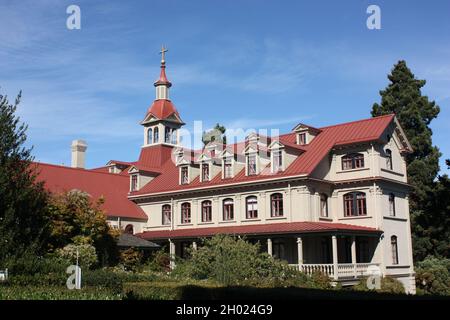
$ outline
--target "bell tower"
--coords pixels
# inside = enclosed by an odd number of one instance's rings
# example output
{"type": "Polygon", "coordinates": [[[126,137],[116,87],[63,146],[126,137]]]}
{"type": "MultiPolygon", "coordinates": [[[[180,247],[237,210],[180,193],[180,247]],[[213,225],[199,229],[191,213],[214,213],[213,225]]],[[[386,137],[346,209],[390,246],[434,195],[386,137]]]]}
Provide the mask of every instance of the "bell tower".
{"type": "Polygon", "coordinates": [[[163,45],[160,52],[161,56],[161,62],[159,79],[154,82],[156,94],[155,100],[149,108],[144,119],[141,123],[144,127],[144,147],[152,145],[163,144],[171,146],[176,146],[180,144],[179,134],[178,129],[184,124],[175,106],[169,98],[169,89],[172,85],[170,81],[167,79],[166,72],[165,53],[168,51],[163,45]]]}

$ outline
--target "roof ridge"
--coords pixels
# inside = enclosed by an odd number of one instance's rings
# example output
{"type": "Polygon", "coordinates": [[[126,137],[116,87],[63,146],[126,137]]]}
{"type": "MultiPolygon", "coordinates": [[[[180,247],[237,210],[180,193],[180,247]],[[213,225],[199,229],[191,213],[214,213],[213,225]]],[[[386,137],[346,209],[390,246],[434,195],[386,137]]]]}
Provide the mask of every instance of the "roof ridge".
{"type": "Polygon", "coordinates": [[[38,166],[42,165],[54,167],[58,168],[65,169],[82,172],[87,172],[91,173],[108,175],[112,176],[125,177],[118,174],[111,173],[107,172],[97,171],[93,170],[99,168],[89,169],[78,168],[66,167],[68,166],[54,164],[41,162],[32,161],[33,164],[37,164],[38,166]]]}
{"type": "Polygon", "coordinates": [[[360,120],[356,120],[348,122],[340,123],[338,124],[321,127],[318,129],[326,129],[339,126],[364,122],[378,119],[383,118],[389,117],[393,117],[396,115],[393,113],[389,114],[374,117],[362,119],[360,120]]]}

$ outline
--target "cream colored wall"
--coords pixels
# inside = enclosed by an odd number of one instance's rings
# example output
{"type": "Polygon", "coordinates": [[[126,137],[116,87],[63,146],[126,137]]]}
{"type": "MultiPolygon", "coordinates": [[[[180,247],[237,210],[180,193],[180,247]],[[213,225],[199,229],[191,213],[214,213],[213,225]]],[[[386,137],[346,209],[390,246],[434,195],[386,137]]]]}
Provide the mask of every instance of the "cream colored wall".
{"type": "Polygon", "coordinates": [[[135,233],[139,233],[144,231],[144,227],[146,224],[146,222],[142,220],[131,219],[127,218],[122,218],[108,216],[107,218],[107,222],[110,226],[114,228],[118,228],[122,230],[129,224],[133,225],[134,234],[135,233]]]}

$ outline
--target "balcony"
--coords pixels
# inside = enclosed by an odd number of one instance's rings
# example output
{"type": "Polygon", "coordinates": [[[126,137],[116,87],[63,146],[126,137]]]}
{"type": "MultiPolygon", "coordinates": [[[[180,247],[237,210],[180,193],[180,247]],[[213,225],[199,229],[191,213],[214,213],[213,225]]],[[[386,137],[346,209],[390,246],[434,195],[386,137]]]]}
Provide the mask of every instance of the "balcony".
{"type": "Polygon", "coordinates": [[[381,265],[378,263],[338,263],[337,266],[337,274],[335,274],[335,268],[334,264],[288,264],[291,266],[300,271],[310,275],[314,272],[321,272],[334,279],[339,280],[358,279],[369,275],[369,266],[379,267],[381,265]]]}

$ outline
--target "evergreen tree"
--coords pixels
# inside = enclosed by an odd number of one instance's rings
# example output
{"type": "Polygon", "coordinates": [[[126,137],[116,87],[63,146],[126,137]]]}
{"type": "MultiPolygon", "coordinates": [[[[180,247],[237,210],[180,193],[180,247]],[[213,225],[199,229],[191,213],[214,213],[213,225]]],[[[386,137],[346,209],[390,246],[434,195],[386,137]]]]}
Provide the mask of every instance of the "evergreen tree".
{"type": "Polygon", "coordinates": [[[25,252],[37,253],[43,246],[43,239],[45,239],[47,194],[44,190],[42,183],[36,183],[35,167],[32,163],[31,149],[24,148],[27,126],[20,122],[20,118],[15,115],[16,109],[20,101],[21,94],[19,94],[14,104],[10,104],[6,96],[0,95],[0,260],[7,260],[21,255],[25,252]]]}
{"type": "Polygon", "coordinates": [[[214,128],[208,131],[203,133],[202,140],[203,144],[206,145],[211,142],[214,141],[220,141],[224,144],[226,144],[226,135],[225,137],[226,128],[218,123],[217,123],[214,128]]]}
{"type": "Polygon", "coordinates": [[[408,181],[414,188],[410,195],[410,202],[415,258],[420,260],[433,251],[430,237],[428,235],[430,225],[424,224],[424,220],[431,221],[439,221],[436,212],[428,211],[434,190],[436,177],[439,171],[439,161],[440,153],[437,147],[432,145],[432,131],[429,126],[431,122],[441,111],[434,101],[429,101],[428,97],[422,95],[421,88],[426,84],[426,80],[418,80],[407,66],[406,62],[402,60],[395,65],[388,77],[390,83],[385,90],[380,91],[381,99],[381,104],[375,103],[372,109],[372,116],[378,116],[386,114],[395,113],[411,144],[414,151],[406,156],[408,181]]]}

